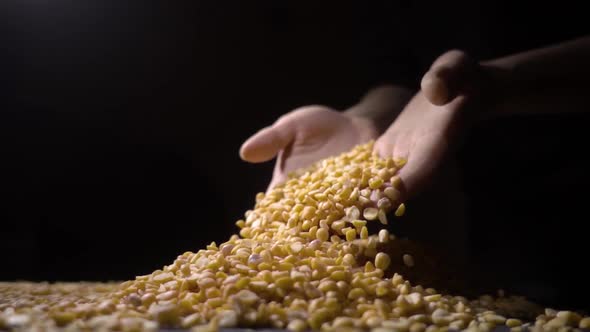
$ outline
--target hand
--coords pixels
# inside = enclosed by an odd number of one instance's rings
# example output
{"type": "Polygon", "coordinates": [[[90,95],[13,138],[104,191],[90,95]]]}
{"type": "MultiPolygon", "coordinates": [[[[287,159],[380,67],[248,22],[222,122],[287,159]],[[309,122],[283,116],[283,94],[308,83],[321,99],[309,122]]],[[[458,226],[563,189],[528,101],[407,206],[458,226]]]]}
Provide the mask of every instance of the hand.
{"type": "Polygon", "coordinates": [[[491,94],[483,95],[487,91],[493,91],[495,100],[507,94],[505,86],[509,83],[508,70],[490,64],[484,65],[477,62],[464,52],[456,50],[452,50],[445,53],[436,59],[431,66],[429,70],[423,77],[421,83],[421,88],[427,100],[434,105],[443,106],[451,102],[457,97],[461,95],[479,99],[492,96],[491,94]]]}
{"type": "Polygon", "coordinates": [[[435,61],[429,71],[425,74],[421,84],[422,91],[415,95],[395,121],[377,141],[374,149],[383,157],[391,156],[395,159],[404,159],[406,163],[399,173],[402,184],[401,192],[402,200],[419,192],[431,179],[436,170],[442,165],[450,149],[456,145],[458,136],[464,131],[471,120],[470,114],[464,109],[468,106],[472,107],[475,101],[481,101],[484,93],[494,82],[491,73],[460,51],[451,51],[444,54],[435,61]]]}
{"type": "Polygon", "coordinates": [[[327,157],[333,156],[348,150],[357,145],[377,138],[378,134],[377,130],[371,121],[365,118],[342,113],[323,106],[308,106],[293,111],[281,117],[272,125],[261,130],[248,139],[242,146],[240,150],[240,155],[243,160],[255,163],[267,161],[277,156],[270,188],[284,181],[288,173],[297,169],[308,166],[315,162],[327,157]]]}
{"type": "Polygon", "coordinates": [[[451,102],[443,106],[433,105],[421,91],[413,98],[395,121],[377,141],[375,145],[376,152],[383,157],[392,157],[395,161],[404,160],[405,164],[401,169],[398,174],[402,181],[402,187],[398,188],[402,195],[401,202],[407,197],[415,194],[425,185],[443,161],[449,149],[454,143],[456,134],[461,130],[458,125],[459,116],[467,99],[463,96],[457,97],[451,102]]]}

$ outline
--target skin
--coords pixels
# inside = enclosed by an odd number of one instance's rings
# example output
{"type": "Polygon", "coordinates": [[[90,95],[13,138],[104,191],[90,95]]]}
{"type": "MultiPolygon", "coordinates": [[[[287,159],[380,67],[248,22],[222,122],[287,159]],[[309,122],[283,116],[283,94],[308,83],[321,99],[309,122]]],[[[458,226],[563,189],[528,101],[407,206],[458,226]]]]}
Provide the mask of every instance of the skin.
{"type": "Polygon", "coordinates": [[[586,90],[590,83],[590,44],[590,38],[582,38],[568,42],[489,61],[478,63],[462,51],[454,50],[441,55],[432,65],[421,81],[421,89],[392,124],[377,141],[375,149],[383,157],[406,158],[407,164],[399,171],[404,187],[404,198],[416,195],[431,181],[436,170],[440,168],[447,158],[450,150],[458,145],[458,138],[476,123],[498,117],[516,114],[530,114],[586,112],[590,110],[585,101],[586,90]]]}
{"type": "Polygon", "coordinates": [[[341,113],[323,106],[309,106],[289,112],[271,126],[261,130],[246,141],[239,152],[243,160],[250,162],[263,162],[278,157],[270,187],[284,180],[288,172],[308,165],[323,158],[337,154],[372,139],[377,139],[374,150],[383,157],[404,158],[407,162],[400,172],[403,185],[401,189],[403,200],[415,195],[428,185],[436,171],[443,165],[453,147],[457,145],[459,137],[475,123],[496,117],[514,114],[529,114],[589,111],[584,100],[585,91],[590,82],[590,36],[572,41],[484,62],[477,62],[461,51],[454,50],[441,55],[432,65],[421,81],[421,90],[409,99],[409,91],[399,87],[382,87],[369,92],[360,103],[341,113]],[[392,123],[386,130],[383,123],[392,123]]]}
{"type": "Polygon", "coordinates": [[[356,145],[376,138],[378,133],[374,125],[366,119],[341,113],[324,106],[308,106],[293,111],[283,116],[272,125],[261,130],[246,141],[242,146],[240,152],[242,159],[251,162],[262,162],[277,158],[272,178],[269,189],[285,180],[289,172],[309,165],[318,160],[349,150],[356,145]]]}
{"type": "MultiPolygon", "coordinates": [[[[461,136],[478,123],[499,117],[517,114],[521,115],[547,113],[586,112],[590,110],[585,99],[590,82],[590,38],[582,38],[570,42],[483,62],[477,62],[461,51],[450,51],[440,56],[432,65],[421,81],[421,88],[411,99],[407,90],[403,93],[391,93],[403,89],[395,87],[386,87],[390,93],[369,93],[359,104],[342,113],[327,109],[304,112],[297,110],[287,114],[282,121],[291,122],[289,135],[280,132],[287,127],[278,120],[273,134],[265,133],[265,128],[244,143],[241,153],[244,160],[254,162],[269,160],[278,155],[271,186],[281,181],[287,171],[306,166],[322,158],[347,150],[353,145],[377,138],[374,150],[384,157],[405,158],[407,162],[399,173],[401,180],[399,203],[413,197],[413,204],[424,208],[413,209],[396,227],[401,228],[415,240],[434,245],[439,251],[447,253],[459,267],[470,260],[470,248],[467,240],[465,199],[461,190],[461,175],[454,166],[451,151],[461,143],[461,136]]],[[[488,270],[485,265],[479,270],[469,269],[473,281],[486,283],[488,277],[495,274],[497,270],[488,270]]]]}
{"type": "Polygon", "coordinates": [[[262,129],[244,142],[240,150],[240,155],[243,160],[255,163],[268,161],[276,157],[277,159],[269,189],[285,180],[289,172],[309,165],[324,158],[349,150],[356,145],[377,139],[386,127],[402,109],[411,94],[408,89],[383,86],[369,92],[361,101],[344,112],[340,112],[325,106],[308,106],[291,111],[280,118],[272,125],[262,129]]]}

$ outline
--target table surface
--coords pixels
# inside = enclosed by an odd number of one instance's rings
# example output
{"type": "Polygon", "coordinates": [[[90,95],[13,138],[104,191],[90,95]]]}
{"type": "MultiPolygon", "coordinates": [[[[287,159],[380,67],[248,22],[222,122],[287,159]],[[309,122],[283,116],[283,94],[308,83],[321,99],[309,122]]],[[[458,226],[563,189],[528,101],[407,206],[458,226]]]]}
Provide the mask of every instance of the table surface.
{"type": "MultiPolygon", "coordinates": [[[[224,329],[220,329],[219,332],[288,332],[288,330],[280,329],[255,329],[235,328],[228,328],[224,329]]],[[[177,329],[162,329],[161,332],[188,332],[191,330],[177,329]]],[[[501,332],[510,331],[509,327],[504,326],[500,326],[502,327],[497,327],[493,330],[491,331],[497,332],[501,332]]]]}
{"type": "MultiPolygon", "coordinates": [[[[219,332],[288,332],[288,330],[274,329],[255,329],[235,328],[228,328],[224,329],[220,329],[219,332]]],[[[491,331],[496,332],[509,332],[510,330],[511,329],[505,326],[500,326],[491,331]]],[[[191,330],[175,329],[162,329],[161,332],[188,332],[191,330]]],[[[587,330],[582,330],[585,331],[590,332],[590,330],[586,329],[587,330]]]]}

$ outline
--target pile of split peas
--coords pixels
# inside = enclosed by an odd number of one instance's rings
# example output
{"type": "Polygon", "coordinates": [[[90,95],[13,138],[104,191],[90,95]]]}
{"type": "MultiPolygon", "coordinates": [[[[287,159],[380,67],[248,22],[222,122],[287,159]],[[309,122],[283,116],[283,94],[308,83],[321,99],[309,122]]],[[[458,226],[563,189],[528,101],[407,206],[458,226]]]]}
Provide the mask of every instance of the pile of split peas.
{"type": "Polygon", "coordinates": [[[92,331],[96,330],[155,331],[163,327],[189,328],[198,331],[213,331],[223,327],[274,327],[295,331],[318,330],[351,331],[428,331],[467,330],[488,331],[503,324],[515,331],[529,329],[562,331],[590,328],[590,318],[571,311],[544,310],[520,297],[507,297],[501,292],[495,297],[485,295],[475,299],[441,293],[434,289],[412,284],[399,273],[402,267],[420,273],[420,261],[415,253],[386,250],[392,242],[399,241],[386,227],[389,218],[402,217],[406,207],[399,202],[400,178],[396,175],[403,162],[379,158],[373,154],[373,144],[368,142],[338,156],[322,160],[309,168],[291,174],[289,180],[265,194],[257,194],[255,208],[247,211],[243,220],[238,220],[239,233],[220,245],[213,243],[195,253],[187,252],[162,269],[121,284],[107,283],[0,283],[0,329],[34,331],[92,331]],[[537,319],[527,323],[520,319],[532,314],[537,319]]]}

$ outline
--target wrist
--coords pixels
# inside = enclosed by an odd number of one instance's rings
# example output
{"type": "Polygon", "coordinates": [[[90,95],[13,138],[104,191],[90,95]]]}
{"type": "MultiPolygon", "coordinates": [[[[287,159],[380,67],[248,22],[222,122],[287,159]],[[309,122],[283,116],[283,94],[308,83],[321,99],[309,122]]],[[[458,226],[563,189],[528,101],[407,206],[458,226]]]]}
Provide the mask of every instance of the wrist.
{"type": "Polygon", "coordinates": [[[362,141],[367,141],[378,138],[383,132],[379,126],[379,123],[373,119],[369,117],[347,113],[347,110],[344,114],[351,122],[354,128],[356,128],[360,136],[362,141]]]}
{"type": "Polygon", "coordinates": [[[507,63],[492,61],[484,61],[479,63],[479,73],[480,81],[478,85],[478,93],[475,95],[472,112],[471,121],[474,124],[480,123],[495,117],[497,112],[498,106],[514,98],[519,90],[514,68],[511,63],[507,63]]]}
{"type": "Polygon", "coordinates": [[[379,134],[382,134],[397,117],[414,94],[411,90],[403,87],[390,85],[384,85],[371,90],[363,97],[359,103],[353,106],[344,112],[345,115],[357,119],[361,119],[371,124],[379,134]]]}
{"type": "Polygon", "coordinates": [[[501,59],[496,61],[488,61],[480,62],[480,67],[487,82],[491,83],[486,87],[493,90],[487,90],[497,96],[495,100],[504,100],[513,97],[519,89],[519,82],[517,72],[517,68],[514,63],[501,59]]]}
{"type": "Polygon", "coordinates": [[[353,107],[343,112],[343,115],[350,119],[358,128],[359,124],[361,127],[370,128],[374,131],[377,136],[383,133],[385,129],[384,128],[383,121],[377,118],[372,114],[365,112],[361,109],[353,107]]]}

